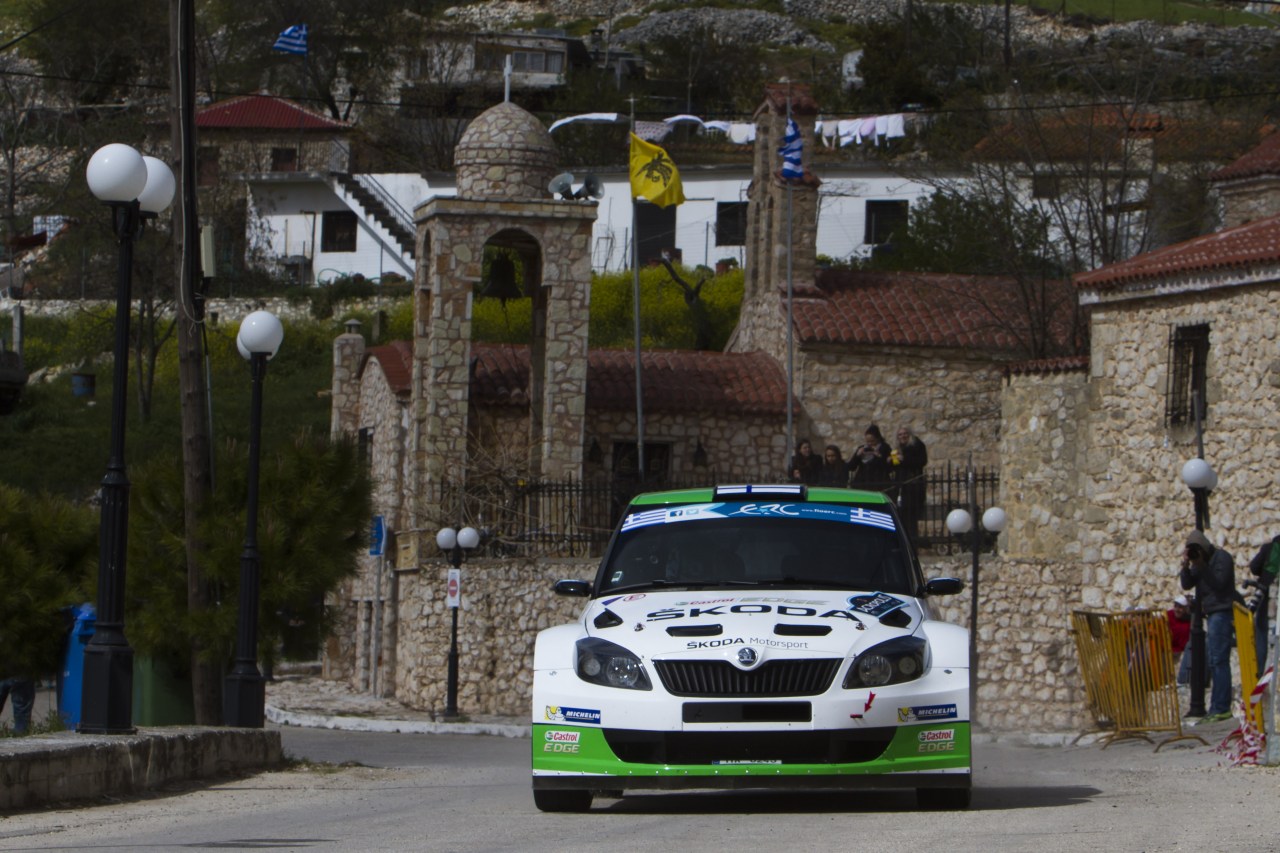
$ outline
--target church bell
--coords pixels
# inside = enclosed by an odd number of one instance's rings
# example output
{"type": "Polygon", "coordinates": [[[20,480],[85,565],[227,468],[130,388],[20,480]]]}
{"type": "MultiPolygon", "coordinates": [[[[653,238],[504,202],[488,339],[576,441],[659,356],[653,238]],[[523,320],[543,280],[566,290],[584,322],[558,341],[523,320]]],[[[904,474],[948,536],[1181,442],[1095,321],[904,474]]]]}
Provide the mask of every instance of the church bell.
{"type": "Polygon", "coordinates": [[[489,262],[487,279],[484,284],[479,296],[497,298],[504,302],[508,300],[521,298],[523,294],[516,280],[514,262],[505,254],[495,254],[489,262]]]}

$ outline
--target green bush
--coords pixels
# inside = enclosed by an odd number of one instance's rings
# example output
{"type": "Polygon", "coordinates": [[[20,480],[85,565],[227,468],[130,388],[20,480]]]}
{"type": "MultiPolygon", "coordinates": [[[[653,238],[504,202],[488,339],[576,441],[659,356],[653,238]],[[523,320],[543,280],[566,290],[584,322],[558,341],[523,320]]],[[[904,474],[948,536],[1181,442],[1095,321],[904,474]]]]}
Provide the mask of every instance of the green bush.
{"type": "Polygon", "coordinates": [[[0,674],[6,676],[25,675],[33,678],[47,676],[59,670],[68,626],[62,610],[90,599],[91,579],[97,553],[97,516],[92,510],[48,494],[33,494],[0,484],[0,592],[0,674]]]}

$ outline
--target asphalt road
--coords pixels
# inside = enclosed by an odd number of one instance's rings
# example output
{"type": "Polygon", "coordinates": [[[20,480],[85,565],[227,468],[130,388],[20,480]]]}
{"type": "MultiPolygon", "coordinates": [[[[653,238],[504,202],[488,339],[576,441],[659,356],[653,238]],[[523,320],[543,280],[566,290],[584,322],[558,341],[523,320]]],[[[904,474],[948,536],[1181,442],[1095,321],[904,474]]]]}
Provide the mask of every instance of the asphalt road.
{"type": "Polygon", "coordinates": [[[529,790],[528,740],[495,737],[386,734],[286,728],[283,733],[286,753],[306,761],[286,770],[119,803],[0,817],[0,850],[189,850],[193,849],[501,851],[701,850],[768,851],[847,847],[889,851],[1035,851],[1114,850],[1243,851],[1276,849],[1274,818],[1280,769],[1228,767],[1214,751],[1199,745],[1170,745],[1157,754],[1147,744],[1039,748],[997,743],[978,746],[973,809],[962,813],[917,813],[910,793],[697,793],[629,795],[620,800],[600,800],[587,815],[543,815],[534,808],[529,790]]]}

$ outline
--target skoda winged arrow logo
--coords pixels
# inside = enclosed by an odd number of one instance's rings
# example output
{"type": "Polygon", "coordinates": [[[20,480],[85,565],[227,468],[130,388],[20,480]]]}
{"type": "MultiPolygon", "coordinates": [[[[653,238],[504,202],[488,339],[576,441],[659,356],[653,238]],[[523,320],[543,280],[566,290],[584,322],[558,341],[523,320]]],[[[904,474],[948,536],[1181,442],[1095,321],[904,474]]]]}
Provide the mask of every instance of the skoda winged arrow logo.
{"type": "Polygon", "coordinates": [[[737,654],[738,662],[744,667],[752,667],[758,662],[758,654],[754,648],[746,647],[739,650],[737,654]]]}

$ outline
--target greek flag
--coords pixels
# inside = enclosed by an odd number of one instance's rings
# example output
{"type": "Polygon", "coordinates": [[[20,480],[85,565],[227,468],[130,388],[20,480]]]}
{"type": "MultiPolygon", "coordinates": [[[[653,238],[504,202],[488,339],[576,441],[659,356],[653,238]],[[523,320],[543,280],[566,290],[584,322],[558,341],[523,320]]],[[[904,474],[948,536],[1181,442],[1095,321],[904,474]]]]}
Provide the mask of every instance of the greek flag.
{"type": "Polygon", "coordinates": [[[778,150],[783,158],[782,177],[789,179],[803,178],[803,169],[801,164],[802,154],[802,138],[796,122],[792,119],[788,119],[783,143],[778,150]]]}
{"type": "Polygon", "coordinates": [[[307,55],[307,24],[302,24],[289,27],[282,31],[273,46],[273,50],[303,56],[307,55]]]}

